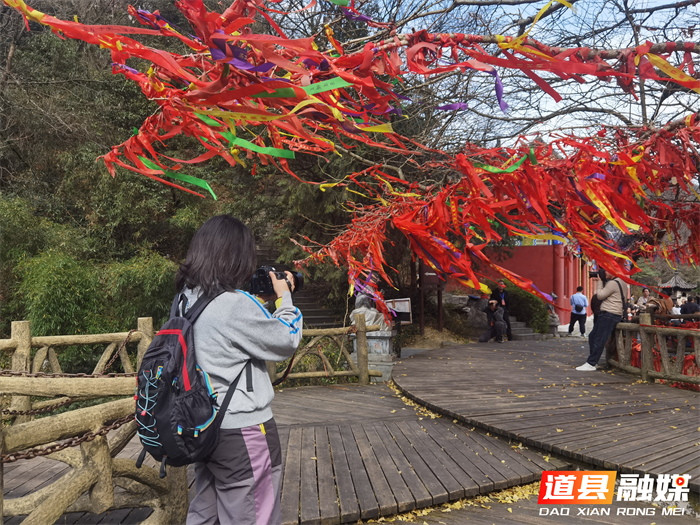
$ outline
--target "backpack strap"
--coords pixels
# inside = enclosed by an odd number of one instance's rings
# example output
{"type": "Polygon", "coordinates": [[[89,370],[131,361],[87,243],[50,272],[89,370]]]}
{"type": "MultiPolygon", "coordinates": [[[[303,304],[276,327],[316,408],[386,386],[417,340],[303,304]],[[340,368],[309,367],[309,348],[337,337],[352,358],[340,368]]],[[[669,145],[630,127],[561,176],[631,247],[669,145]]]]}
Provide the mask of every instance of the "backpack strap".
{"type": "Polygon", "coordinates": [[[193,324],[200,315],[205,308],[215,299],[219,296],[224,293],[224,290],[221,290],[211,295],[203,295],[198,298],[195,302],[193,306],[185,313],[184,317],[190,321],[193,324]]]}
{"type": "Polygon", "coordinates": [[[177,293],[173,301],[170,312],[170,319],[181,316],[180,312],[183,310],[183,306],[187,301],[187,296],[183,293],[177,293]]]}
{"type": "MultiPolygon", "coordinates": [[[[227,391],[227,393],[217,413],[216,419],[222,418],[226,411],[235,392],[241,376],[245,369],[247,379],[252,377],[252,367],[251,362],[252,361],[248,360],[244,368],[238,375],[235,380],[231,383],[227,391]]],[[[248,391],[252,391],[252,381],[248,381],[248,391]]]]}
{"type": "Polygon", "coordinates": [[[622,310],[622,311],[621,315],[624,316],[625,314],[625,303],[626,299],[622,286],[619,281],[620,280],[614,279],[617,284],[619,288],[621,296],[622,310]]]}

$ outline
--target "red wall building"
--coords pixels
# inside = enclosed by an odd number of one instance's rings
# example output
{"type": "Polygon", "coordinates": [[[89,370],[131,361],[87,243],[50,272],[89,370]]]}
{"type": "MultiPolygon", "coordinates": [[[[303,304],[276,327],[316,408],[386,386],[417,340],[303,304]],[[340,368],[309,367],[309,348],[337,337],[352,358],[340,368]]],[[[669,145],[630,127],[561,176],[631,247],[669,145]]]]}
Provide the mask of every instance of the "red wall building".
{"type": "MultiPolygon", "coordinates": [[[[583,286],[583,293],[590,299],[595,292],[591,281],[588,276],[589,267],[584,260],[568,255],[563,244],[554,245],[524,246],[512,247],[513,256],[495,263],[525,278],[531,279],[542,292],[551,293],[558,295],[556,311],[560,318],[562,324],[568,324],[570,320],[570,298],[575,293],[578,286],[583,286]]],[[[493,279],[499,279],[500,275],[493,271],[489,271],[487,275],[493,279]]],[[[589,306],[588,315],[592,315],[589,306]]],[[[487,252],[488,257],[493,256],[487,252]]]]}
{"type": "MultiPolygon", "coordinates": [[[[570,320],[570,298],[575,293],[578,286],[583,286],[583,292],[590,300],[595,291],[591,281],[588,276],[589,267],[585,261],[567,254],[564,245],[559,244],[558,245],[520,246],[508,249],[513,253],[512,257],[499,261],[497,254],[487,248],[484,253],[495,263],[525,278],[532,280],[541,291],[550,294],[554,292],[558,297],[556,303],[556,311],[560,318],[561,324],[568,324],[570,320]]],[[[485,274],[491,279],[496,280],[503,277],[495,271],[489,270],[485,274]]],[[[487,285],[493,288],[493,282],[487,281],[487,285]]],[[[593,315],[589,306],[587,315],[593,315]]],[[[448,284],[448,290],[452,287],[448,284]]]]}

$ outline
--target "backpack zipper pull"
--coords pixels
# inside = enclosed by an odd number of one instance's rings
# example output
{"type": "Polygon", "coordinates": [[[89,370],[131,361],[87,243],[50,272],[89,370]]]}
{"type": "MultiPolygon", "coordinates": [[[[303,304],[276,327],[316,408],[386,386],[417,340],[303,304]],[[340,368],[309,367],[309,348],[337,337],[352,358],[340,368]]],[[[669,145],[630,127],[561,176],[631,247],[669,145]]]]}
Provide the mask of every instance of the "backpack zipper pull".
{"type": "Polygon", "coordinates": [[[161,464],[159,477],[162,479],[162,478],[166,477],[166,461],[167,457],[165,456],[164,455],[161,461],[161,464]]]}

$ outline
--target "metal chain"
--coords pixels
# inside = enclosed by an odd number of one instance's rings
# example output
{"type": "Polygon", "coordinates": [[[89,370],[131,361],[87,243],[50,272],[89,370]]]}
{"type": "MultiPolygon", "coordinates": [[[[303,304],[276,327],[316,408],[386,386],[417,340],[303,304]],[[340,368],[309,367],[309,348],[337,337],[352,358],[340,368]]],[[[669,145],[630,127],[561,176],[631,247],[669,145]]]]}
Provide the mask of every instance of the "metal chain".
{"type": "Polygon", "coordinates": [[[83,443],[94,440],[96,437],[105,435],[111,431],[117,429],[127,423],[134,420],[134,415],[130,414],[116,420],[112,423],[104,426],[93,432],[88,432],[79,437],[72,438],[62,443],[51,445],[47,447],[36,447],[17,453],[2,455],[2,463],[9,463],[24,459],[31,459],[42,456],[46,456],[70,447],[78,446],[83,443]]]}
{"type": "Polygon", "coordinates": [[[103,369],[103,373],[107,371],[116,360],[122,350],[128,342],[131,336],[138,329],[131,329],[124,340],[121,344],[118,349],[113,355],[111,359],[103,369]]]}

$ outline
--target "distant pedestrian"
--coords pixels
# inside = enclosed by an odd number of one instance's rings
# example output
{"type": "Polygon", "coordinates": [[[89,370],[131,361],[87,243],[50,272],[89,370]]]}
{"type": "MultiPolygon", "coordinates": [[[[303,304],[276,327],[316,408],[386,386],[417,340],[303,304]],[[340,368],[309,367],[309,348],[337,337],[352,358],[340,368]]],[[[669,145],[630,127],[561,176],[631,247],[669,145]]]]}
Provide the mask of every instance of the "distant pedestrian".
{"type": "Polygon", "coordinates": [[[480,343],[487,343],[494,337],[498,343],[503,343],[503,336],[506,329],[506,324],[504,320],[505,311],[498,303],[496,300],[490,300],[485,310],[484,310],[488,318],[489,327],[481,336],[479,340],[480,343]]]}
{"type": "Polygon", "coordinates": [[[681,314],[684,315],[694,314],[700,312],[700,304],[697,303],[700,302],[700,298],[696,297],[694,303],[692,297],[688,297],[687,301],[681,308],[681,314]]]}
{"type": "Polygon", "coordinates": [[[568,333],[570,337],[573,333],[577,321],[579,323],[580,333],[583,338],[585,335],[585,328],[587,317],[586,309],[587,309],[589,303],[587,298],[583,293],[583,287],[579,286],[575,294],[571,297],[570,301],[572,308],[570,323],[568,333]]]}
{"type": "Polygon", "coordinates": [[[603,301],[601,305],[600,313],[589,336],[589,356],[586,363],[575,369],[579,371],[594,371],[608,340],[613,333],[617,324],[621,321],[624,310],[625,299],[626,295],[622,288],[627,286],[619,277],[607,281],[605,269],[601,269],[598,277],[592,278],[596,284],[596,296],[603,301]]]}
{"type": "Polygon", "coordinates": [[[510,303],[508,291],[506,289],[506,285],[504,280],[501,279],[497,281],[497,290],[493,291],[490,298],[491,301],[495,300],[504,311],[504,321],[506,325],[506,333],[508,340],[513,340],[510,321],[509,317],[510,303]]]}
{"type": "Polygon", "coordinates": [[[638,299],[637,304],[639,312],[639,313],[643,313],[645,312],[647,303],[650,297],[650,292],[649,288],[645,288],[644,287],[642,296],[638,299]]]}

